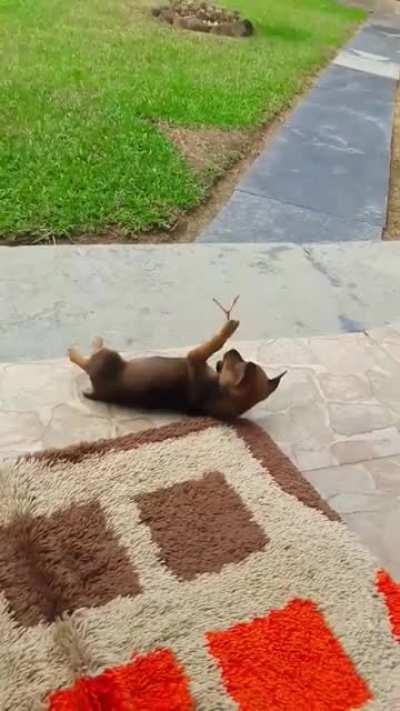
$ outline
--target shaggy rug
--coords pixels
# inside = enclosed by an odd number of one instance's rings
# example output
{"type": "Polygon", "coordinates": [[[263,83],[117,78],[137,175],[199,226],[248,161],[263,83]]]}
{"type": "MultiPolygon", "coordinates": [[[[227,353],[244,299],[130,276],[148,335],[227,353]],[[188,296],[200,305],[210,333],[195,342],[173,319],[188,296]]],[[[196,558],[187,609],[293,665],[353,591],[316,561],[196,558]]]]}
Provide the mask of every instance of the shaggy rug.
{"type": "Polygon", "coordinates": [[[57,711],[184,711],[189,709],[263,711],[346,711],[350,709],[400,709],[400,586],[384,571],[266,435],[257,426],[244,421],[231,427],[208,420],[195,420],[113,440],[48,452],[2,467],[0,482],[0,706],[3,711],[42,709],[57,711]]]}

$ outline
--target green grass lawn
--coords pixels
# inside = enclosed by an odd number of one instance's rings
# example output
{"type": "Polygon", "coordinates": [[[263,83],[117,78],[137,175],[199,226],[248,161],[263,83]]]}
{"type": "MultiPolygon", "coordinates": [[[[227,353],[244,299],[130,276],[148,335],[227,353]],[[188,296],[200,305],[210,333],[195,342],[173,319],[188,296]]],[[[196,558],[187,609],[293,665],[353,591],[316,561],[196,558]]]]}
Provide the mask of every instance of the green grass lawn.
{"type": "Polygon", "coordinates": [[[149,16],[150,0],[0,0],[0,46],[3,54],[0,65],[0,237],[62,235],[101,231],[111,225],[138,231],[167,226],[177,213],[201,202],[205,189],[203,177],[193,171],[159,128],[160,121],[191,127],[249,128],[261,124],[286,107],[308,77],[320,67],[363,16],[361,11],[344,7],[331,0],[224,0],[223,5],[237,8],[254,22],[256,30],[254,38],[237,40],[174,30],[149,16]]]}

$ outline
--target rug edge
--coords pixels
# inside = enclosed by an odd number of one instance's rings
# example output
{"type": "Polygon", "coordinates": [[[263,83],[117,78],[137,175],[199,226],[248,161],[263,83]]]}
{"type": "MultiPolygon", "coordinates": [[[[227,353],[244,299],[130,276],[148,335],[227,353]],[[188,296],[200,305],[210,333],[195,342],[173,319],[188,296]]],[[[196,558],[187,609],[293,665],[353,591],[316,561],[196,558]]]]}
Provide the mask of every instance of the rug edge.
{"type": "Polygon", "coordinates": [[[341,521],[339,514],[333,510],[295,465],[280,449],[267,432],[257,424],[246,418],[241,418],[233,422],[226,422],[204,417],[200,417],[151,428],[114,438],[103,439],[92,442],[82,442],[63,448],[49,449],[23,457],[18,461],[41,461],[51,467],[59,462],[78,463],[91,456],[114,451],[124,451],[136,449],[145,444],[150,444],[183,437],[217,427],[227,427],[233,430],[246,445],[252,455],[271,476],[281,489],[305,505],[318,511],[332,521],[341,521]]]}

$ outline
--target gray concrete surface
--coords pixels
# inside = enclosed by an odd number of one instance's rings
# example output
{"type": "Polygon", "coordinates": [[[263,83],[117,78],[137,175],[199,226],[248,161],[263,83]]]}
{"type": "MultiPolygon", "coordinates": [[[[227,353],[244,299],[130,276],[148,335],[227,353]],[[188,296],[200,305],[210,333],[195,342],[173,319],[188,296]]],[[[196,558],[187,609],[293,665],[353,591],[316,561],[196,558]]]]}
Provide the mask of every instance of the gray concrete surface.
{"type": "Polygon", "coordinates": [[[243,340],[316,335],[360,330],[398,320],[400,316],[400,243],[360,243],[299,246],[291,244],[249,245],[116,246],[0,248],[0,361],[32,360],[62,356],[69,345],[77,342],[87,348],[93,335],[102,335],[112,347],[141,351],[187,345],[205,337],[221,323],[221,314],[212,301],[213,295],[226,302],[239,292],[241,297],[236,313],[241,319],[239,338],[243,340]]]}
{"type": "MultiPolygon", "coordinates": [[[[394,81],[380,78],[377,82],[376,98],[371,94],[370,108],[364,110],[349,108],[338,99],[335,106],[331,105],[335,92],[317,88],[292,116],[271,146],[258,159],[238,187],[243,192],[263,196],[346,220],[366,222],[371,225],[384,225],[386,218],[386,203],[390,158],[391,124],[394,94],[394,81]],[[325,106],[325,94],[330,94],[329,106],[325,106]],[[378,91],[382,82],[385,91],[378,91]],[[389,93],[390,99],[384,99],[389,93]]],[[[336,67],[327,71],[347,75],[351,71],[351,80],[354,84],[354,71],[336,67]]],[[[369,79],[368,74],[359,72],[358,84],[362,83],[365,76],[369,79]]]]}
{"type": "Polygon", "coordinates": [[[366,25],[351,41],[319,78],[315,86],[289,118],[270,146],[266,148],[238,184],[230,200],[198,239],[202,242],[321,242],[380,239],[386,220],[393,113],[397,79],[399,75],[400,35],[396,29],[378,25],[366,25]]]}
{"type": "Polygon", "coordinates": [[[353,49],[384,57],[395,63],[400,63],[400,28],[396,26],[390,27],[384,24],[380,24],[379,18],[377,20],[368,25],[352,39],[348,46],[353,49]]]}
{"type": "Polygon", "coordinates": [[[302,207],[263,196],[236,190],[218,216],[198,241],[217,243],[244,243],[293,242],[299,244],[314,242],[337,242],[354,240],[356,235],[358,240],[377,240],[381,238],[382,227],[364,221],[348,220],[329,215],[324,212],[302,207]]]}

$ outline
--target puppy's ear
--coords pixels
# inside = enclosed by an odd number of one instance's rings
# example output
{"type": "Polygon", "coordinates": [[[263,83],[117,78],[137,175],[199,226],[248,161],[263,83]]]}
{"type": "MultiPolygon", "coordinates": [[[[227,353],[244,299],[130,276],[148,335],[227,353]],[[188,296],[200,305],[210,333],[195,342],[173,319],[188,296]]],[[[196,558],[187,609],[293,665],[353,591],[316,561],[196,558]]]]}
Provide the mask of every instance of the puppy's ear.
{"type": "Polygon", "coordinates": [[[241,359],[227,364],[224,368],[221,374],[221,384],[236,387],[243,385],[248,385],[256,376],[257,366],[252,362],[246,362],[241,359]]]}
{"type": "Polygon", "coordinates": [[[244,364],[245,367],[242,379],[240,384],[245,383],[249,383],[257,377],[257,365],[250,361],[244,364]]]}
{"type": "MultiPolygon", "coordinates": [[[[246,365],[244,376],[240,382],[250,387],[254,386],[261,393],[262,392],[259,377],[259,372],[263,370],[253,362],[249,362],[244,364],[246,365]]],[[[264,399],[268,397],[277,389],[283,376],[285,375],[287,371],[285,371],[271,380],[264,372],[263,375],[266,381],[264,388],[265,394],[264,399]]]]}
{"type": "Polygon", "coordinates": [[[267,393],[266,397],[267,397],[275,391],[279,385],[282,378],[287,372],[286,370],[279,375],[274,378],[270,379],[268,379],[267,389],[267,393]]]}

